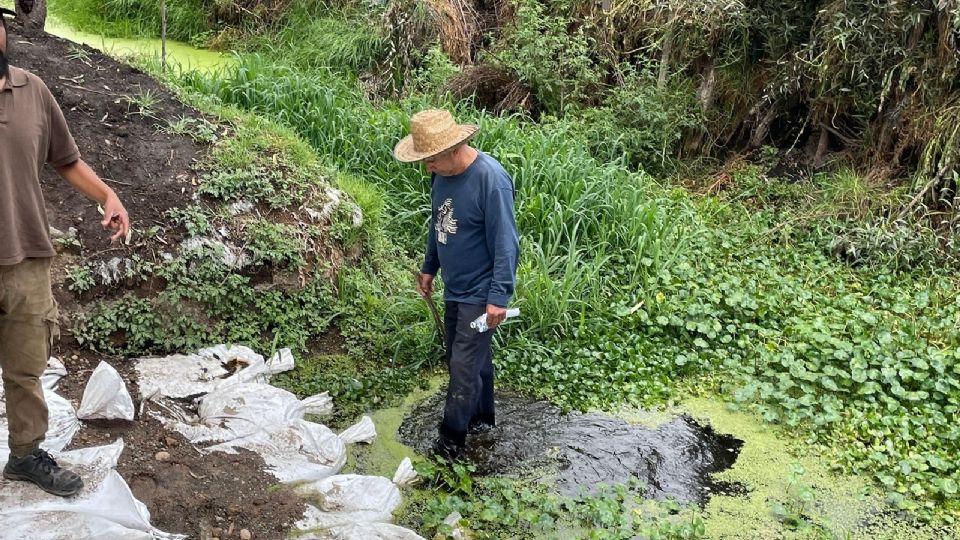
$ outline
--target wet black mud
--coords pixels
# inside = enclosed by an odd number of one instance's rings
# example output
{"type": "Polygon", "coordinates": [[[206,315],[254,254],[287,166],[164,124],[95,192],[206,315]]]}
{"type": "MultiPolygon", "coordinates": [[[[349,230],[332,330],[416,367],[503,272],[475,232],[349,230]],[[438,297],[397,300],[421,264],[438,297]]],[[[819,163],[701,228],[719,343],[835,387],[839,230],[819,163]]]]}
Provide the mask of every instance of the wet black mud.
{"type": "MultiPolygon", "coordinates": [[[[479,475],[520,473],[526,470],[559,470],[553,480],[561,494],[574,495],[585,489],[591,493],[601,484],[609,485],[624,484],[633,476],[646,484],[644,496],[658,500],[671,499],[682,502],[704,504],[712,494],[738,491],[740,487],[713,480],[712,474],[732,467],[744,442],[731,436],[717,433],[708,425],[702,425],[687,415],[680,415],[654,429],[631,424],[621,419],[598,413],[564,413],[552,404],[527,398],[506,391],[497,394],[497,427],[490,431],[468,436],[465,459],[476,466],[479,475]]],[[[403,421],[399,431],[399,440],[426,455],[436,435],[442,412],[445,393],[441,392],[422,403],[403,421]]]]}

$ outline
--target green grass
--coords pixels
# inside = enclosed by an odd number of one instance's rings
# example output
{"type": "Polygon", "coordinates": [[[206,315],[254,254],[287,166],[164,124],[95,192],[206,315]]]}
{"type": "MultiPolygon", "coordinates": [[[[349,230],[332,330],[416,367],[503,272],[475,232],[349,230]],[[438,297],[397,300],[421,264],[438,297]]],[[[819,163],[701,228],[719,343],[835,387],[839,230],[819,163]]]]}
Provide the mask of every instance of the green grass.
{"type": "MultiPolygon", "coordinates": [[[[114,37],[159,37],[161,33],[161,18],[159,2],[152,0],[49,0],[48,5],[50,12],[68,24],[76,28],[93,29],[104,35],[114,37]]],[[[201,42],[213,29],[212,19],[207,2],[194,0],[167,0],[168,38],[186,42],[201,42]]]]}

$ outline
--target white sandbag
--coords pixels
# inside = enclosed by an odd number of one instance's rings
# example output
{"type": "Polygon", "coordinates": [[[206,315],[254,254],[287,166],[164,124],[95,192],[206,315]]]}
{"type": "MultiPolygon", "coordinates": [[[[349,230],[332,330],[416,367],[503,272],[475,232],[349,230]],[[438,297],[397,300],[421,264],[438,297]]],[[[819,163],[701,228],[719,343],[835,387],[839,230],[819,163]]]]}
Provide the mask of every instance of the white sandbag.
{"type": "Polygon", "coordinates": [[[388,523],[352,522],[334,526],[325,530],[317,531],[304,536],[298,536],[297,540],[425,540],[420,535],[408,529],[388,523]]]}
{"type": "Polygon", "coordinates": [[[271,375],[291,370],[296,366],[290,349],[281,349],[268,360],[248,347],[222,344],[202,349],[193,355],[172,355],[167,357],[138,359],[135,366],[142,395],[146,400],[158,395],[174,398],[198,397],[211,391],[232,385],[250,382],[267,383],[271,375]]]}
{"type": "Polygon", "coordinates": [[[218,359],[226,370],[233,373],[227,377],[213,381],[209,390],[211,391],[235,384],[250,382],[259,382],[264,383],[268,382],[268,369],[262,356],[246,346],[236,346],[218,345],[214,347],[202,349],[197,353],[203,356],[207,356],[218,359]]]}
{"type": "Polygon", "coordinates": [[[101,361],[87,382],[77,414],[78,418],[87,420],[92,419],[112,419],[133,420],[135,411],[133,401],[119,373],[108,363],[101,361]]]}
{"type": "Polygon", "coordinates": [[[319,481],[301,485],[296,488],[297,493],[319,496],[320,504],[316,507],[323,512],[365,512],[378,513],[381,517],[372,521],[391,521],[393,512],[400,504],[402,498],[398,488],[393,482],[384,477],[348,474],[332,476],[319,481]]]}
{"type": "Polygon", "coordinates": [[[392,520],[392,516],[380,511],[353,511],[331,512],[323,511],[308,502],[304,517],[295,524],[295,528],[300,531],[325,532],[335,527],[357,523],[385,523],[392,520]]]}
{"type": "Polygon", "coordinates": [[[401,462],[393,477],[393,483],[401,487],[413,484],[417,478],[417,473],[413,466],[409,457],[405,457],[401,462]]]}
{"type": "Polygon", "coordinates": [[[57,456],[57,461],[62,465],[82,466],[103,469],[112,469],[116,467],[125,445],[123,439],[121,438],[108,445],[71,450],[62,453],[57,456]]]}
{"type": "Polygon", "coordinates": [[[282,389],[259,383],[240,383],[218,389],[203,397],[198,410],[201,422],[214,430],[206,437],[191,440],[198,442],[205,440],[218,440],[227,441],[248,436],[256,432],[281,429],[295,420],[303,419],[304,407],[294,394],[282,389]]]}
{"type": "Polygon", "coordinates": [[[0,530],[3,538],[28,538],[32,540],[63,540],[86,539],[109,540],[128,539],[132,540],[183,539],[185,536],[168,534],[153,528],[147,508],[133,496],[125,481],[114,469],[101,467],[115,461],[122,441],[112,445],[64,453],[62,457],[72,459],[71,464],[84,479],[85,487],[76,497],[64,498],[48,494],[26,482],[9,482],[0,493],[0,530]]]}
{"type": "Polygon", "coordinates": [[[267,362],[268,372],[272,375],[292,370],[295,368],[295,361],[292,352],[289,348],[283,348],[276,352],[267,362]]]}
{"type": "MultiPolygon", "coordinates": [[[[51,390],[55,390],[60,379],[68,374],[67,370],[63,363],[58,359],[54,357],[50,357],[47,362],[47,366],[41,377],[41,382],[44,388],[51,390]]],[[[0,392],[2,392],[2,387],[0,387],[0,392]]]]}
{"type": "Polygon", "coordinates": [[[327,392],[323,392],[323,393],[308,397],[302,400],[301,403],[303,405],[306,414],[316,415],[321,416],[331,414],[333,411],[333,401],[327,392]]]}
{"type": "Polygon", "coordinates": [[[213,356],[191,355],[172,355],[167,357],[145,358],[137,359],[135,365],[141,395],[145,400],[159,395],[171,398],[182,398],[195,397],[209,392],[214,382],[230,374],[223,366],[219,359],[213,356]]]}
{"type": "Polygon", "coordinates": [[[365,415],[360,421],[345,430],[339,436],[346,444],[363,442],[364,443],[372,443],[376,438],[376,430],[371,418],[365,415]]]}
{"type": "Polygon", "coordinates": [[[271,376],[280,373],[294,369],[295,364],[291,349],[282,349],[273,355],[270,360],[265,362],[262,356],[245,347],[237,346],[227,348],[221,345],[214,348],[201,350],[201,354],[206,354],[218,357],[228,367],[234,362],[240,362],[247,365],[224,379],[214,382],[212,390],[219,389],[230,385],[254,382],[267,384],[271,376]]]}
{"type": "Polygon", "coordinates": [[[216,346],[200,349],[198,355],[216,358],[222,363],[226,363],[235,360],[245,363],[247,366],[264,362],[264,357],[246,346],[230,345],[221,344],[216,346]]]}
{"type": "Polygon", "coordinates": [[[207,450],[232,452],[237,448],[244,448],[255,452],[262,456],[269,472],[285,483],[293,483],[315,481],[337,474],[346,463],[347,456],[345,444],[337,435],[324,425],[301,420],[297,420],[278,430],[267,432],[260,432],[254,435],[208,447],[207,450]]]}

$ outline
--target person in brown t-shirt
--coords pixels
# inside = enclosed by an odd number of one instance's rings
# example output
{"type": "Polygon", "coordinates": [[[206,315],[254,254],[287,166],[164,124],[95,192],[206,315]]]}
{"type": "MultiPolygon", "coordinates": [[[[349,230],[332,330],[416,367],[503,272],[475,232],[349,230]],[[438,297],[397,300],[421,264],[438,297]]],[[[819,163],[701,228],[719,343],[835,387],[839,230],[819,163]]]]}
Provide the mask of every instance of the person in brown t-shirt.
{"type": "Polygon", "coordinates": [[[46,368],[51,346],[58,335],[57,310],[51,289],[50,266],[55,252],[51,243],[39,173],[46,162],[77,190],[102,206],[104,212],[103,227],[115,231],[112,240],[116,241],[128,235],[129,221],[126,210],[112,189],[106,185],[82,159],[59,106],[47,87],[37,76],[8,64],[7,24],[3,14],[13,14],[0,7],[0,362],[9,431],[9,457],[2,474],[5,479],[30,481],[49,493],[64,496],[75,495],[84,485],[79,475],[60,467],[40,445],[44,441],[48,425],[48,413],[40,378],[46,368]]]}

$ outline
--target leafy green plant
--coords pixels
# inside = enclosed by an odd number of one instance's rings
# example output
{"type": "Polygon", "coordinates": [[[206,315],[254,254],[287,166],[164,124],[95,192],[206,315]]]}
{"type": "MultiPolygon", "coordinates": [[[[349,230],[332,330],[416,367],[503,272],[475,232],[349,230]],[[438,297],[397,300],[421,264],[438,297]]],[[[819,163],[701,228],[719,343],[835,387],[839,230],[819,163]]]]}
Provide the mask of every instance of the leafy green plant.
{"type": "Polygon", "coordinates": [[[546,109],[553,113],[564,113],[572,106],[587,102],[592,94],[602,85],[605,71],[605,59],[594,55],[596,44],[588,28],[590,21],[577,23],[571,15],[550,13],[540,2],[519,2],[514,17],[514,27],[498,45],[495,56],[497,62],[516,72],[521,80],[531,86],[546,109]]]}
{"type": "Polygon", "coordinates": [[[556,537],[561,534],[600,540],[623,540],[640,537],[664,540],[692,540],[705,537],[704,521],[697,511],[670,502],[658,503],[641,499],[642,485],[635,478],[619,486],[602,486],[594,493],[570,497],[553,494],[545,484],[519,479],[497,478],[471,478],[471,466],[461,464],[449,464],[432,460],[420,460],[414,466],[431,491],[431,497],[416,511],[422,511],[422,530],[447,538],[454,530],[442,521],[453,511],[462,514],[460,525],[480,539],[510,537],[556,537]]]}
{"type": "Polygon", "coordinates": [[[211,226],[210,219],[206,212],[199,206],[192,206],[181,208],[172,208],[166,212],[167,217],[177,224],[183,226],[190,237],[199,236],[206,234],[211,230],[211,226]]]}
{"type": "Polygon", "coordinates": [[[89,290],[95,286],[95,282],[92,271],[89,265],[79,264],[71,267],[67,272],[68,286],[68,290],[81,294],[89,290]]]}
{"type": "Polygon", "coordinates": [[[255,263],[268,263],[279,266],[287,266],[296,269],[306,265],[305,246],[302,233],[295,226],[282,223],[277,223],[267,220],[258,220],[248,226],[246,232],[247,246],[253,254],[255,263]]]}
{"type": "Polygon", "coordinates": [[[421,65],[414,71],[412,86],[419,92],[436,95],[440,94],[451,78],[460,72],[460,68],[444,53],[439,43],[427,49],[421,61],[421,65]]]}

